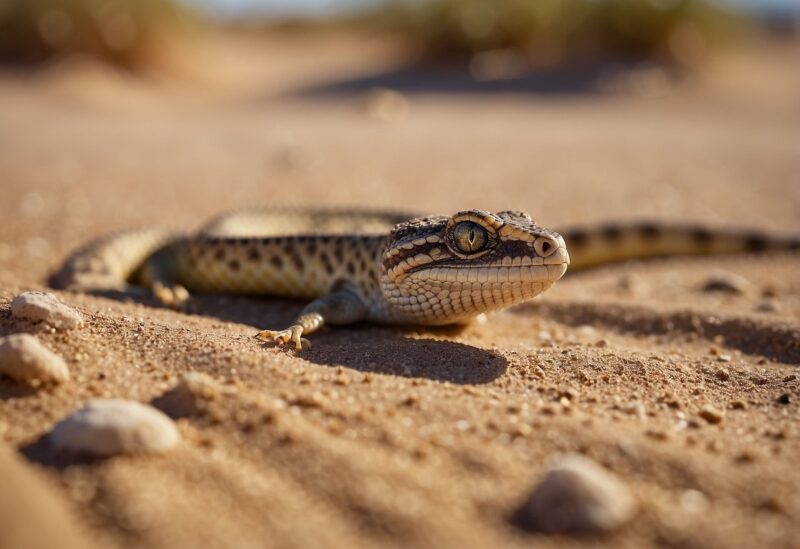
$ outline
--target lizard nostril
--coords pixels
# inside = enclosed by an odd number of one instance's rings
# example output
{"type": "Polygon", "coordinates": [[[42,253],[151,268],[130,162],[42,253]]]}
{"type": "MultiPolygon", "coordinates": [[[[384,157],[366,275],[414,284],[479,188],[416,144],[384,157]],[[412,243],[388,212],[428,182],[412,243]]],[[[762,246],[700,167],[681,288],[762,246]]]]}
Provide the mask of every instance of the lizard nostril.
{"type": "Polygon", "coordinates": [[[558,243],[554,238],[547,236],[541,236],[535,240],[534,244],[534,248],[537,254],[542,257],[547,257],[551,255],[555,252],[558,247],[558,243]]]}

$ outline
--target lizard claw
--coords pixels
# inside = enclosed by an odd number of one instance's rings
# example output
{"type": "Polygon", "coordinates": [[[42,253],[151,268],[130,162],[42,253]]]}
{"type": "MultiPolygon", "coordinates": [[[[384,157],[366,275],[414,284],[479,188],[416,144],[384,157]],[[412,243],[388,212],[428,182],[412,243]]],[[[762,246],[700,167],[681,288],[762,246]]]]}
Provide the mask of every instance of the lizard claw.
{"type": "Polygon", "coordinates": [[[296,324],[286,329],[277,331],[269,330],[264,330],[257,333],[254,337],[268,341],[272,341],[280,345],[292,341],[295,345],[295,349],[298,351],[302,350],[304,343],[310,350],[311,344],[309,340],[302,337],[303,329],[302,325],[296,324]]]}
{"type": "Polygon", "coordinates": [[[155,297],[162,305],[178,310],[185,309],[190,296],[189,292],[182,285],[176,285],[168,286],[158,281],[153,284],[151,289],[152,293],[155,297]]]}

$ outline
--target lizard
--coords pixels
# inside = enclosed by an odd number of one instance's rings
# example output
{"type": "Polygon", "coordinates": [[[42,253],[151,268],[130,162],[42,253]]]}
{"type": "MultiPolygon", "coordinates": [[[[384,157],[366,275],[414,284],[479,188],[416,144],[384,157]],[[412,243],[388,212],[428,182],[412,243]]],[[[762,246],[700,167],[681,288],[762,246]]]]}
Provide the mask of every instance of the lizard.
{"type": "Polygon", "coordinates": [[[362,210],[285,210],[265,208],[221,214],[190,236],[159,229],[128,230],[101,238],[74,253],[49,280],[54,288],[83,291],[149,291],[164,305],[181,308],[193,293],[261,294],[311,300],[288,328],[258,331],[256,337],[282,344],[293,343],[297,351],[310,344],[306,337],[325,325],[345,325],[363,321],[380,323],[435,325],[466,323],[477,316],[527,301],[547,290],[566,273],[568,267],[573,271],[630,259],[679,255],[701,255],[800,249],[800,238],[740,229],[713,229],[702,225],[644,222],[610,223],[555,231],[538,226],[526,212],[466,210],[450,215],[415,216],[403,213],[362,210]]]}

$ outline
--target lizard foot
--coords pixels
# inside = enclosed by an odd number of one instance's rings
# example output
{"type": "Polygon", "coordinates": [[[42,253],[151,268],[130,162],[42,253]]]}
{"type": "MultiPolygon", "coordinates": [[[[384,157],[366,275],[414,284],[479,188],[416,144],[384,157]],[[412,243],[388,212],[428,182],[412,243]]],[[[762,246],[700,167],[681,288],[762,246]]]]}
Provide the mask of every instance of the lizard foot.
{"type": "Polygon", "coordinates": [[[179,310],[184,308],[188,301],[190,296],[189,292],[182,285],[167,286],[158,281],[152,284],[152,292],[154,296],[162,305],[179,310]]]}
{"type": "Polygon", "coordinates": [[[277,331],[269,330],[264,330],[257,333],[255,337],[263,340],[272,341],[281,344],[287,343],[290,341],[294,342],[297,351],[302,350],[304,343],[309,350],[312,347],[310,341],[302,336],[304,330],[303,326],[299,324],[295,324],[286,329],[277,331]]]}

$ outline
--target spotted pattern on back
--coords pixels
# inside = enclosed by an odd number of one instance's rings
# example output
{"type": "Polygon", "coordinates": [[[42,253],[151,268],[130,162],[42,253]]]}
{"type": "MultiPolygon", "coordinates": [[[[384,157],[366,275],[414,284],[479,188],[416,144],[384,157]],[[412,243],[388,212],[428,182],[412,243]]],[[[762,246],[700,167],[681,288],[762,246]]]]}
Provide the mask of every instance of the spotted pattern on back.
{"type": "Polygon", "coordinates": [[[368,302],[370,320],[431,323],[458,322],[483,311],[506,307],[539,294],[563,274],[568,257],[574,270],[628,259],[691,254],[717,254],[800,249],[800,237],[792,235],[713,227],[692,223],[622,222],[565,229],[561,237],[536,225],[525,212],[507,210],[495,213],[469,209],[451,216],[416,217],[376,212],[262,210],[222,216],[202,229],[198,235],[189,237],[158,230],[128,231],[100,239],[75,252],[50,280],[54,287],[77,289],[125,289],[128,281],[150,285],[155,279],[183,285],[193,292],[270,294],[314,299],[346,281],[355,286],[368,302]],[[457,224],[470,223],[468,230],[458,233],[482,236],[477,250],[458,248],[457,224]],[[571,251],[567,256],[564,240],[571,251]]]}

